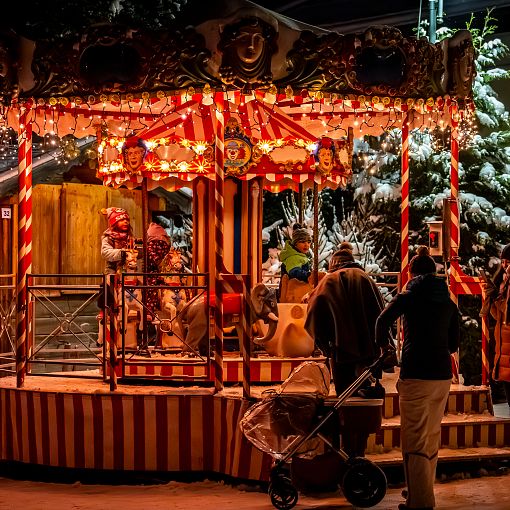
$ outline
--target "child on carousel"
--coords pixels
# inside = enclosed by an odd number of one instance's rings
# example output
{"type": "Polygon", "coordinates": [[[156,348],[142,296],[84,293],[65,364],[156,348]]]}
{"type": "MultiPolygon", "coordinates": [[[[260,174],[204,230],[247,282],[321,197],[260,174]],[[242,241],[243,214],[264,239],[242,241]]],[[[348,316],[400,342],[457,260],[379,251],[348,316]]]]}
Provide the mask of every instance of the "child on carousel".
{"type": "Polygon", "coordinates": [[[293,225],[291,241],[286,241],[284,246],[279,255],[280,260],[282,264],[281,270],[282,274],[288,274],[289,278],[295,278],[306,283],[311,273],[311,257],[310,248],[312,239],[311,235],[307,229],[297,223],[293,225]]]}
{"type": "MultiPolygon", "coordinates": [[[[280,301],[285,301],[289,298],[292,302],[294,299],[288,297],[287,285],[283,281],[286,274],[288,279],[294,279],[308,284],[312,269],[311,264],[312,259],[310,249],[312,238],[310,232],[297,223],[293,225],[291,241],[285,241],[285,245],[279,255],[281,263],[281,273],[282,277],[280,281],[279,297],[280,301]]],[[[303,289],[302,294],[312,289],[303,289]]]]}
{"type": "Polygon", "coordinates": [[[103,232],[101,240],[101,256],[106,262],[105,274],[115,274],[125,262],[126,258],[126,250],[134,247],[134,239],[131,228],[129,215],[125,209],[113,207],[101,210],[101,213],[107,216],[108,222],[108,228],[103,232]]]}
{"type": "MultiPolygon", "coordinates": [[[[124,264],[126,260],[127,250],[134,246],[134,239],[131,228],[129,214],[125,209],[114,207],[109,207],[99,211],[108,218],[108,227],[103,233],[101,239],[101,256],[106,263],[105,270],[105,275],[111,275],[117,273],[124,264]]],[[[101,325],[104,319],[104,296],[100,295],[98,301],[98,305],[100,309],[98,319],[101,325]]],[[[108,285],[107,298],[107,305],[112,306],[114,299],[114,293],[108,285]]],[[[102,336],[102,328],[99,327],[98,345],[102,345],[103,341],[102,336]]]]}

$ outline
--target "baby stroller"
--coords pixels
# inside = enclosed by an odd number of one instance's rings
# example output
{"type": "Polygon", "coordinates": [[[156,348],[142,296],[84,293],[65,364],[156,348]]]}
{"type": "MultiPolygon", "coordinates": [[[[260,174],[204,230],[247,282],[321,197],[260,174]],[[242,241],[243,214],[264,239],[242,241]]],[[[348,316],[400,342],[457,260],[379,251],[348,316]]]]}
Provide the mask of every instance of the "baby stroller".
{"type": "MultiPolygon", "coordinates": [[[[312,458],[321,454],[326,446],[339,456],[343,474],[340,481],[340,486],[345,497],[352,505],[359,507],[370,507],[379,503],[386,494],[387,482],[384,472],[372,462],[362,457],[350,455],[339,444],[340,432],[337,426],[339,413],[349,397],[353,396],[368,381],[372,380],[373,373],[379,371],[387,356],[385,353],[371,365],[328,407],[326,399],[329,393],[330,376],[328,368],[323,364],[311,361],[305,362],[295,369],[277,391],[266,392],[263,399],[248,409],[239,425],[246,438],[260,450],[271,455],[275,460],[270,474],[269,495],[274,507],[280,510],[292,509],[298,501],[298,492],[294,485],[290,474],[289,465],[293,458],[312,458]]],[[[381,402],[379,399],[379,422],[376,428],[380,428],[381,402]]]]}

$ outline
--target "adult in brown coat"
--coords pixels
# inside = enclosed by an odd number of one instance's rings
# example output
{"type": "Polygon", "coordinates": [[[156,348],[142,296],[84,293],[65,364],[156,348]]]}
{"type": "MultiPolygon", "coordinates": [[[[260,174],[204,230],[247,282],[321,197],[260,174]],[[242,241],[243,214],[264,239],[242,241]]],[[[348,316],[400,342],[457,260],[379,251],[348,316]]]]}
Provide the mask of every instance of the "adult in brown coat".
{"type": "Polygon", "coordinates": [[[494,380],[502,382],[505,392],[507,401],[510,407],[510,309],[509,305],[510,299],[510,244],[504,247],[501,254],[501,265],[496,273],[492,282],[487,282],[486,289],[486,295],[487,299],[485,309],[480,313],[483,315],[489,311],[496,321],[496,325],[494,330],[495,352],[493,370],[492,375],[494,380]]]}
{"type": "Polygon", "coordinates": [[[330,261],[329,273],[320,282],[310,296],[305,327],[315,341],[317,346],[330,358],[336,392],[339,394],[349,386],[376,357],[381,353],[375,342],[375,323],[384,306],[384,301],[375,283],[354,259],[350,243],[343,242],[330,261]]]}

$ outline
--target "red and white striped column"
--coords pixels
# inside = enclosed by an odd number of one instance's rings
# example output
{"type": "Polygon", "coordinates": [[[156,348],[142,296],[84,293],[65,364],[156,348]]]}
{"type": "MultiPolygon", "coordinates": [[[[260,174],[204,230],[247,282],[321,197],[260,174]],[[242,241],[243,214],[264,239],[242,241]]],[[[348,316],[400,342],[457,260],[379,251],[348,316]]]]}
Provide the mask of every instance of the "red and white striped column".
{"type": "MultiPolygon", "coordinates": [[[[457,117],[458,113],[454,110],[452,113],[451,124],[451,139],[450,143],[451,147],[450,182],[451,187],[450,196],[450,278],[457,280],[460,276],[457,269],[460,235],[459,206],[458,207],[459,187],[459,173],[458,169],[459,155],[458,130],[458,121],[457,117]]],[[[459,383],[459,357],[457,352],[452,355],[452,363],[453,383],[459,383]]],[[[449,292],[454,303],[458,304],[458,295],[449,292]]]]}
{"type": "Polygon", "coordinates": [[[402,141],[401,164],[401,283],[401,289],[403,289],[409,280],[409,113],[406,112],[402,120],[402,141]]]}
{"type": "Polygon", "coordinates": [[[450,174],[451,188],[450,219],[450,230],[451,236],[450,259],[455,261],[458,257],[460,234],[459,207],[458,205],[459,187],[459,172],[458,168],[459,160],[458,125],[458,121],[452,118],[451,143],[451,157],[450,174]]]}
{"type": "Polygon", "coordinates": [[[222,298],[223,290],[223,283],[221,279],[221,275],[224,271],[223,257],[224,249],[224,131],[225,127],[224,118],[224,97],[222,92],[216,94],[215,99],[216,125],[215,148],[215,302],[215,332],[214,343],[215,351],[214,358],[215,390],[220,392],[223,388],[223,302],[222,298]]]}
{"type": "Polygon", "coordinates": [[[32,110],[30,104],[25,104],[20,109],[18,136],[18,260],[17,283],[17,323],[16,346],[16,377],[17,387],[23,387],[26,371],[26,359],[28,335],[28,323],[27,308],[28,304],[27,281],[27,275],[31,272],[32,262],[32,110]]]}
{"type": "Polygon", "coordinates": [[[251,378],[250,365],[251,351],[250,344],[251,340],[250,327],[250,319],[251,313],[249,292],[250,284],[248,275],[244,274],[226,274],[221,277],[224,284],[223,288],[225,293],[240,294],[242,298],[241,303],[240,315],[241,323],[241,335],[239,338],[239,347],[243,358],[242,371],[243,399],[251,399],[251,378]]]}

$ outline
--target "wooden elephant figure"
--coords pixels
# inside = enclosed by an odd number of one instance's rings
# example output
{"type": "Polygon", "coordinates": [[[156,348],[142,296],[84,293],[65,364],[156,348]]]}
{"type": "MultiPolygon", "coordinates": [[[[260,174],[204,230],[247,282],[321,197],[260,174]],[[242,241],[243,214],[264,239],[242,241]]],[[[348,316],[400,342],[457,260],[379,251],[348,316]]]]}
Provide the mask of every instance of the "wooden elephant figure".
{"type": "MultiPolygon", "coordinates": [[[[199,352],[205,355],[209,341],[206,294],[185,305],[183,312],[183,320],[187,325],[183,352],[199,352]]],[[[275,290],[258,283],[252,290],[250,296],[251,322],[261,320],[268,324],[268,333],[261,338],[256,338],[254,342],[264,344],[276,330],[278,318],[277,313],[278,309],[275,290]]],[[[241,315],[242,299],[241,294],[223,294],[223,327],[233,326],[237,328],[239,337],[241,325],[239,320],[234,320],[241,315]]],[[[213,308],[215,304],[215,295],[211,294],[209,298],[209,307],[213,308]]]]}

